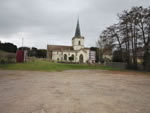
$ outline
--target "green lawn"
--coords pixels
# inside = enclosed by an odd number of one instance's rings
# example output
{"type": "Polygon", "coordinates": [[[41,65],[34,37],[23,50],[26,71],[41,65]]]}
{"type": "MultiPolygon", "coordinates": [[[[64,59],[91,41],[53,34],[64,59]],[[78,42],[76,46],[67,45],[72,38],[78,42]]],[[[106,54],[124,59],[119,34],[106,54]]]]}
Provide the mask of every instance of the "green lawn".
{"type": "Polygon", "coordinates": [[[80,64],[70,64],[56,63],[45,61],[39,60],[37,60],[35,61],[23,63],[7,64],[0,64],[0,69],[11,70],[26,70],[41,71],[60,71],[67,70],[82,69],[94,69],[109,70],[122,70],[120,69],[111,67],[100,65],[96,65],[80,64]]]}

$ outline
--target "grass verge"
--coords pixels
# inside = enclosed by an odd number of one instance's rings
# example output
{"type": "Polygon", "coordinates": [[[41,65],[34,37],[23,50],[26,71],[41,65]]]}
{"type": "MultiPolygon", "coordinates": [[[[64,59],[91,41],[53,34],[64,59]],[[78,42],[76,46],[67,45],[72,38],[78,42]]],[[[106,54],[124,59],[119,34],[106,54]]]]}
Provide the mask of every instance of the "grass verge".
{"type": "Polygon", "coordinates": [[[117,68],[101,65],[96,65],[80,64],[68,64],[56,63],[45,61],[39,60],[35,60],[37,61],[33,61],[24,63],[6,64],[0,64],[0,69],[9,70],[24,70],[39,71],[61,71],[68,70],[83,69],[94,69],[109,70],[124,70],[122,69],[117,68]]]}

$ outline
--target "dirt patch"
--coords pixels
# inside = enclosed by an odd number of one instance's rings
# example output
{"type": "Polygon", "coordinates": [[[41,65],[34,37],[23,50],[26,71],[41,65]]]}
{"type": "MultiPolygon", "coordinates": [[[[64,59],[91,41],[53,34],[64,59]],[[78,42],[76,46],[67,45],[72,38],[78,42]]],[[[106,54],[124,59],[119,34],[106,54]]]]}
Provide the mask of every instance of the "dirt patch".
{"type": "Polygon", "coordinates": [[[0,70],[0,113],[150,113],[150,76],[141,73],[133,72],[106,71],[94,70],[75,70],[60,72],[44,72],[22,71],[6,71],[0,70]]]}

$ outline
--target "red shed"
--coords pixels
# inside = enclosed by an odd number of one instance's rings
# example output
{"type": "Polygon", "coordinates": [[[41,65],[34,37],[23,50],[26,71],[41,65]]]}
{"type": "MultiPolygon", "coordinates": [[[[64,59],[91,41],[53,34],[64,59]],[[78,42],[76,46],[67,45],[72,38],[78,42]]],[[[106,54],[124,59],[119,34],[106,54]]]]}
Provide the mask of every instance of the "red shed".
{"type": "Polygon", "coordinates": [[[16,53],[16,62],[24,62],[24,51],[22,50],[18,50],[16,53]]]}

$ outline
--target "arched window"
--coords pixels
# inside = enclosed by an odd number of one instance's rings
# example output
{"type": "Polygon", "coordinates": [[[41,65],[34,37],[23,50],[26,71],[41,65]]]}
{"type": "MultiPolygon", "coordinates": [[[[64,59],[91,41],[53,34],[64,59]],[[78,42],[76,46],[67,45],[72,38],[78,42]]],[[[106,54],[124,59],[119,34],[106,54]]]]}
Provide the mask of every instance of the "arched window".
{"type": "Polygon", "coordinates": [[[79,40],[78,45],[81,45],[81,42],[79,40]]]}
{"type": "Polygon", "coordinates": [[[67,56],[68,55],[64,54],[64,60],[67,60],[67,56]]]}

